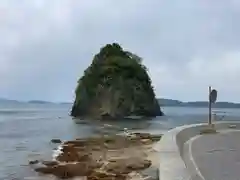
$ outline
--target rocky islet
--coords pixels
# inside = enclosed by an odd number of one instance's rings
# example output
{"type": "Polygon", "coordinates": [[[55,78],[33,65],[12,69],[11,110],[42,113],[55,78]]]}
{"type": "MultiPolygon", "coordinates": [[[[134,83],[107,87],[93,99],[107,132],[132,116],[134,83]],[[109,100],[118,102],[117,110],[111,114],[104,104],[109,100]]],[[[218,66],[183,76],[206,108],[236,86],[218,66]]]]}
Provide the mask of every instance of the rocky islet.
{"type": "Polygon", "coordinates": [[[92,119],[109,120],[120,120],[124,118],[128,118],[134,116],[141,118],[142,117],[154,117],[163,115],[157,100],[153,89],[151,80],[148,74],[147,69],[142,63],[142,59],[136,55],[123,49],[118,43],[114,43],[112,44],[108,44],[101,48],[100,52],[95,55],[89,67],[84,72],[83,76],[78,80],[78,84],[75,93],[76,95],[74,103],[72,107],[71,114],[74,117],[79,117],[92,119]]]}

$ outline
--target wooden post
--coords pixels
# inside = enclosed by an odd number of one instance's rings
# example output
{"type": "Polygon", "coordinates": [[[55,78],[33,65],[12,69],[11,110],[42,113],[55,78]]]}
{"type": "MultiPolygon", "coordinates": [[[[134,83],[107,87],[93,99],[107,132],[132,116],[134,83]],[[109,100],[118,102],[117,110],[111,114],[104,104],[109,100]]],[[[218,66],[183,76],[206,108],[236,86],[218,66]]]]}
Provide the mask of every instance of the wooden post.
{"type": "Polygon", "coordinates": [[[211,96],[211,86],[209,86],[209,113],[208,124],[211,125],[212,123],[212,109],[211,111],[212,105],[211,107],[212,104],[210,94],[211,96]]]}

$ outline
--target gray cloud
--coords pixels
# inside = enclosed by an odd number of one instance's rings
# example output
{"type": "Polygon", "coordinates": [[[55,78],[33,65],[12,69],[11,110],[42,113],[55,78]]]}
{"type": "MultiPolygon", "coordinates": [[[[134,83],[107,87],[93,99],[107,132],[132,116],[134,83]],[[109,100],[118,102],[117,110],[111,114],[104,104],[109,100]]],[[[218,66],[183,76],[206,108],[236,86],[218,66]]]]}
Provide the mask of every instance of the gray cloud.
{"type": "Polygon", "coordinates": [[[20,2],[16,0],[0,1],[1,14],[0,19],[0,79],[1,83],[0,90],[1,96],[14,99],[41,99],[57,101],[67,101],[73,99],[77,79],[82,75],[83,71],[90,63],[94,54],[98,52],[100,47],[107,43],[118,42],[125,48],[136,53],[144,59],[143,63],[148,67],[158,97],[166,97],[184,100],[202,100],[207,98],[207,86],[212,85],[219,89],[220,100],[239,101],[238,95],[240,88],[237,81],[240,77],[240,54],[239,50],[240,40],[240,27],[238,21],[240,13],[240,4],[235,0],[215,0],[211,1],[203,0],[186,0],[178,1],[174,0],[130,1],[125,0],[119,1],[104,0],[100,1],[56,0],[49,1],[45,0],[24,0],[20,2]]]}

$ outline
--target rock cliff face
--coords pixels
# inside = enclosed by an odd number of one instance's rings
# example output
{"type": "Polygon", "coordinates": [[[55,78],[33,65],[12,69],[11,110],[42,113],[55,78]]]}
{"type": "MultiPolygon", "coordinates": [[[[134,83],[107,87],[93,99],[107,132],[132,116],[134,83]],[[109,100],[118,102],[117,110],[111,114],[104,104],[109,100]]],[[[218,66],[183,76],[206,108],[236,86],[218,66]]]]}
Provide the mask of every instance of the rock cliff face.
{"type": "Polygon", "coordinates": [[[127,51],[124,51],[118,44],[114,43],[112,44],[108,44],[101,49],[99,53],[95,55],[91,65],[85,70],[84,75],[80,78],[75,93],[77,95],[72,108],[71,115],[75,117],[86,117],[98,119],[121,119],[130,116],[135,116],[154,117],[163,115],[151,85],[151,81],[147,73],[146,67],[141,64],[141,58],[127,51]]]}

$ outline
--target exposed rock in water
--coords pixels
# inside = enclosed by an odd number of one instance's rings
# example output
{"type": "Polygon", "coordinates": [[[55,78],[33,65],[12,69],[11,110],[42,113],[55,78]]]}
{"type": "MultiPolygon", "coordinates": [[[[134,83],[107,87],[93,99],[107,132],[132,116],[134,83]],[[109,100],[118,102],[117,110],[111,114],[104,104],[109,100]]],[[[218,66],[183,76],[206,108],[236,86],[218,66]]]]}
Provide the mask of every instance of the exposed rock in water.
{"type": "Polygon", "coordinates": [[[62,141],[59,139],[52,139],[51,142],[56,144],[60,144],[62,141]]]}
{"type": "Polygon", "coordinates": [[[77,177],[86,177],[90,180],[128,180],[135,176],[130,173],[136,172],[143,176],[153,176],[150,174],[156,173],[156,169],[153,169],[153,173],[149,174],[147,173],[141,174],[141,171],[145,171],[155,164],[154,160],[158,158],[147,155],[150,151],[154,142],[159,141],[162,135],[153,135],[146,133],[132,133],[132,137],[116,135],[115,136],[97,137],[88,138],[69,141],[63,143],[61,152],[54,161],[33,161],[28,163],[31,165],[38,162],[42,164],[33,169],[37,172],[42,174],[53,175],[61,179],[65,179],[77,177]]]}
{"type": "Polygon", "coordinates": [[[146,67],[141,63],[141,58],[129,52],[125,51],[117,44],[113,43],[114,44],[109,44],[102,48],[99,53],[95,55],[91,64],[85,71],[83,76],[79,80],[75,93],[77,94],[72,108],[71,115],[75,117],[84,117],[98,119],[104,119],[108,120],[115,119],[120,119],[131,116],[154,117],[163,115],[155,95],[150,78],[148,75],[146,67]]]}
{"type": "Polygon", "coordinates": [[[29,161],[30,166],[31,165],[38,164],[39,162],[39,160],[31,160],[33,161],[29,161]]]}
{"type": "Polygon", "coordinates": [[[43,161],[42,164],[46,166],[54,166],[58,164],[58,162],[56,161],[43,161]]]}

